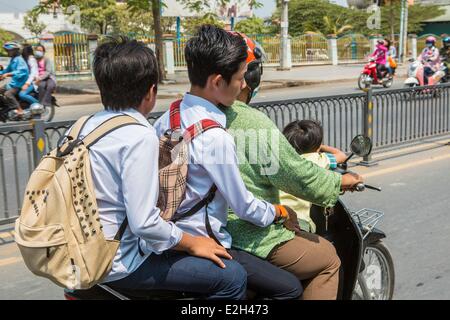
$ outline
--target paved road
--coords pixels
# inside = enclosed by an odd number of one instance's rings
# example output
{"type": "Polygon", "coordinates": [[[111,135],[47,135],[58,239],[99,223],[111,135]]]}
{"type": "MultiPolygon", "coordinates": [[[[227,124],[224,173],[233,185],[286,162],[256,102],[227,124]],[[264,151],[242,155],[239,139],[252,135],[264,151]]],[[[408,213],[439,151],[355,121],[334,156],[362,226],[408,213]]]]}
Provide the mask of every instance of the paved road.
{"type": "MultiPolygon", "coordinates": [[[[383,161],[377,166],[369,168],[359,167],[352,168],[365,176],[368,183],[381,186],[384,191],[380,193],[372,191],[344,195],[343,199],[350,208],[357,209],[366,207],[381,210],[386,214],[379,226],[387,235],[385,242],[391,250],[395,262],[396,278],[395,299],[450,299],[450,268],[448,254],[450,250],[450,216],[448,212],[450,205],[448,190],[450,186],[450,145],[433,150],[409,155],[399,158],[383,161]]],[[[4,229],[0,234],[0,299],[62,299],[62,290],[46,280],[36,277],[27,270],[14,243],[2,243],[1,239],[6,236],[4,229]]]]}
{"type": "MultiPolygon", "coordinates": [[[[282,100],[309,97],[319,97],[323,96],[355,93],[362,92],[358,89],[356,81],[349,81],[333,83],[332,85],[328,84],[313,85],[309,86],[295,87],[261,91],[254,100],[254,102],[282,100]]],[[[84,115],[92,113],[102,109],[102,107],[98,100],[97,102],[84,103],[83,100],[88,101],[96,100],[93,96],[86,95],[74,96],[69,98],[65,95],[62,95],[60,100],[66,100],[67,104],[62,103],[62,107],[56,110],[55,121],[70,120],[76,119],[84,115]]],[[[170,104],[174,99],[159,99],[153,111],[156,112],[167,110],[170,104]]],[[[401,88],[403,83],[399,80],[394,84],[393,88],[401,88]]],[[[379,90],[383,87],[375,87],[375,90],[379,90]]],[[[189,89],[186,86],[186,91],[189,89]]]]}

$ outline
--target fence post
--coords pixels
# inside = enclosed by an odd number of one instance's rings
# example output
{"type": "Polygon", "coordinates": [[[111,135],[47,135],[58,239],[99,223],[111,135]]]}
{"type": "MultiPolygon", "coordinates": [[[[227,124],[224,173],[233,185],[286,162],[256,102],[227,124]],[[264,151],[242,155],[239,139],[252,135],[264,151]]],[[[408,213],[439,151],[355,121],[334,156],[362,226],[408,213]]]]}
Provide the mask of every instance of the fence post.
{"type": "Polygon", "coordinates": [[[369,38],[370,43],[370,47],[371,53],[375,51],[377,43],[377,41],[381,38],[377,35],[370,35],[369,38]]]}
{"type": "MultiPolygon", "coordinates": [[[[409,51],[411,52],[411,56],[412,58],[416,58],[418,56],[417,51],[417,35],[413,34],[410,34],[409,37],[410,44],[409,47],[409,51]]],[[[409,55],[409,52],[408,53],[409,55]]]]}
{"type": "Polygon", "coordinates": [[[166,64],[167,74],[174,74],[175,72],[175,68],[174,49],[174,45],[172,40],[168,40],[170,41],[164,41],[165,51],[165,58],[166,64]]]}
{"type": "Polygon", "coordinates": [[[93,68],[93,63],[95,50],[97,49],[98,43],[98,36],[95,34],[90,34],[87,36],[88,42],[89,62],[89,66],[91,70],[92,79],[93,77],[94,79],[93,68]]]}
{"type": "Polygon", "coordinates": [[[92,77],[94,77],[93,74],[93,63],[95,50],[97,49],[98,43],[98,36],[95,34],[90,34],[87,36],[88,42],[89,61],[90,70],[91,68],[92,77]]]}
{"type": "MultiPolygon", "coordinates": [[[[363,133],[365,137],[369,137],[373,142],[373,90],[371,86],[366,92],[365,102],[364,106],[363,115],[364,119],[363,120],[363,133]]],[[[360,162],[361,165],[368,166],[372,166],[377,164],[376,161],[372,160],[372,155],[367,156],[363,157],[363,161],[360,162]]]]}
{"type": "Polygon", "coordinates": [[[337,39],[336,35],[328,35],[328,52],[332,65],[338,65],[338,56],[337,43],[337,39]]]}
{"type": "Polygon", "coordinates": [[[37,166],[42,158],[46,152],[45,135],[45,124],[44,120],[40,119],[36,119],[31,121],[32,129],[32,145],[33,153],[34,167],[38,167],[37,166]]]}
{"type": "Polygon", "coordinates": [[[46,57],[50,60],[53,65],[53,69],[56,70],[55,56],[54,43],[54,36],[50,34],[46,34],[40,38],[40,45],[41,43],[44,47],[46,52],[46,57]]]}

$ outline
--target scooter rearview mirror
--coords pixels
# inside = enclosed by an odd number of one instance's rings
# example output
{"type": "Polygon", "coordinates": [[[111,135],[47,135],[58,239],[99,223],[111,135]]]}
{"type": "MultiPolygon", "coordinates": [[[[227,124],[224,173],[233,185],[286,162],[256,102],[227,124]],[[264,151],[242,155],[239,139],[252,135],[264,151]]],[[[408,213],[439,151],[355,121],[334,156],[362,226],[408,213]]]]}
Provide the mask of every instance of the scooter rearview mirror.
{"type": "Polygon", "coordinates": [[[347,160],[354,154],[355,154],[361,157],[364,157],[370,154],[372,150],[372,144],[371,139],[362,135],[357,135],[352,141],[350,146],[352,153],[352,154],[347,160]]]}

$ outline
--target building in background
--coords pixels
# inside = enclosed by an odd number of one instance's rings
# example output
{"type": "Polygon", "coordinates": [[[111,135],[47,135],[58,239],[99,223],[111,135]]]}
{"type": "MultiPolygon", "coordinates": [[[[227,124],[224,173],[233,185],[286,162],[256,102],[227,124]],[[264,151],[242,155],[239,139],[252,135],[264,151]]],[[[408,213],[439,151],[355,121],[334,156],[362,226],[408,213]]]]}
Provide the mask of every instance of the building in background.
{"type": "MultiPolygon", "coordinates": [[[[27,12],[40,3],[39,0],[22,0],[18,1],[6,0],[0,0],[0,28],[12,34],[18,39],[27,39],[34,36],[27,30],[24,27],[23,19],[27,12]]],[[[43,33],[74,32],[79,31],[79,26],[71,23],[69,17],[65,15],[59,10],[42,15],[39,17],[39,21],[43,22],[47,27],[43,33]]]]}
{"type": "Polygon", "coordinates": [[[424,27],[420,35],[431,34],[441,35],[445,33],[450,35],[450,0],[414,0],[414,4],[429,5],[438,5],[442,7],[445,11],[443,15],[430,19],[423,21],[424,27]]]}

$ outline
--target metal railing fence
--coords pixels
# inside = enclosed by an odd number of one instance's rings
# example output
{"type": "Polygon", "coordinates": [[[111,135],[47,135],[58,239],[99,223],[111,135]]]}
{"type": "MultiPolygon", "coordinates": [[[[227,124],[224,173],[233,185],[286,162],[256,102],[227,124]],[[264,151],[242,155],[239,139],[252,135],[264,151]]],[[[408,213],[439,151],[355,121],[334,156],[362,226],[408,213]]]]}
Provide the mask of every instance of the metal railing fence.
{"type": "MultiPolygon", "coordinates": [[[[364,134],[372,139],[375,152],[383,149],[417,142],[428,138],[450,135],[450,83],[435,86],[375,91],[371,89],[366,92],[352,94],[313,98],[306,98],[256,103],[251,105],[266,114],[281,130],[291,121],[303,119],[314,119],[320,121],[324,129],[324,143],[337,147],[348,153],[351,140],[356,134],[364,134]]],[[[0,126],[0,224],[12,222],[19,214],[24,190],[30,174],[43,155],[55,147],[58,140],[74,122],[72,121],[45,123],[39,119],[29,123],[0,126]]],[[[148,120],[152,123],[161,116],[162,112],[151,114],[148,120]]],[[[370,162],[370,156],[365,161],[370,162]]]]}

